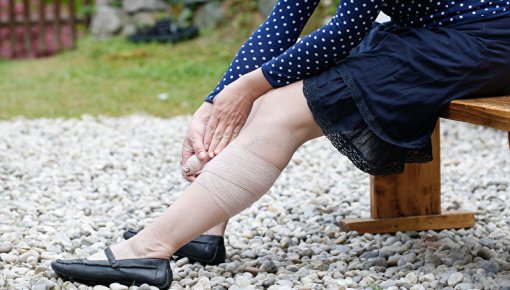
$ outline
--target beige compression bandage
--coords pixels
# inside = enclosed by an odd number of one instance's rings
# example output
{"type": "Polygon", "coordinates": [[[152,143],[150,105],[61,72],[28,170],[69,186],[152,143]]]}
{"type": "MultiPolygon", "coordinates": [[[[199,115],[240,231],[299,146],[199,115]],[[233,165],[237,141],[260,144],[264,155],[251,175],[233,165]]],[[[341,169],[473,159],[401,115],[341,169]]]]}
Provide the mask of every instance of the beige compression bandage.
{"type": "Polygon", "coordinates": [[[276,167],[234,142],[226,147],[221,153],[208,163],[204,167],[195,181],[202,186],[209,192],[216,203],[231,217],[237,214],[252,204],[268,191],[276,180],[281,172],[276,167]]]}

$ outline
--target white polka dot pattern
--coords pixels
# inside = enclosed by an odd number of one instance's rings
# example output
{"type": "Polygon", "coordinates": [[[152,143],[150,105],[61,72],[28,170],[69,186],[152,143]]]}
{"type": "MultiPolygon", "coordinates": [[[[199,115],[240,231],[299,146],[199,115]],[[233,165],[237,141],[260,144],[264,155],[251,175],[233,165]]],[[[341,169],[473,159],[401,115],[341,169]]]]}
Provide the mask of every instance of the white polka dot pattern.
{"type": "Polygon", "coordinates": [[[279,0],[268,18],[252,35],[243,45],[220,82],[206,99],[209,103],[223,88],[243,75],[261,67],[265,77],[273,87],[280,87],[318,73],[346,57],[353,48],[358,45],[369,30],[380,11],[386,12],[397,25],[415,27],[430,27],[444,26],[474,20],[478,18],[506,14],[510,14],[510,0],[348,0],[341,0],[336,14],[329,23],[307,36],[296,42],[304,26],[318,4],[319,0],[279,0]]]}

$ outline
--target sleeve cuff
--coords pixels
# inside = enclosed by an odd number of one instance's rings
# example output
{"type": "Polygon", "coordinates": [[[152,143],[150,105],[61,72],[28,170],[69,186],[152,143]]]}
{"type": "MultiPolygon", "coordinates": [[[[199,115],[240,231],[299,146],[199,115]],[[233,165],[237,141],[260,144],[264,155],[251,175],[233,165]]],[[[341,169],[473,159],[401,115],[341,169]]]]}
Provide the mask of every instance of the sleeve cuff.
{"type": "Polygon", "coordinates": [[[269,69],[266,67],[268,66],[266,62],[265,64],[262,65],[261,70],[264,76],[269,83],[273,88],[276,88],[281,87],[287,85],[284,83],[280,82],[276,79],[269,73],[269,69]]]}
{"type": "Polygon", "coordinates": [[[216,94],[211,93],[210,95],[206,97],[204,101],[213,104],[214,98],[216,95],[216,94]]]}

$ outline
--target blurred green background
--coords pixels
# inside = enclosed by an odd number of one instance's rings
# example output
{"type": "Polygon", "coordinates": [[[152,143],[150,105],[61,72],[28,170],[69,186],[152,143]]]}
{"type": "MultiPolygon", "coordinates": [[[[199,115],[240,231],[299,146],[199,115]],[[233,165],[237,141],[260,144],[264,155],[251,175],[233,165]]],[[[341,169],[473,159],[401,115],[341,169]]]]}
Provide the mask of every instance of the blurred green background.
{"type": "MultiPolygon", "coordinates": [[[[226,10],[225,20],[213,29],[202,30],[198,38],[175,44],[134,44],[121,37],[116,37],[106,40],[97,40],[83,31],[76,48],[47,58],[24,60],[0,60],[0,119],[7,119],[17,116],[24,116],[29,118],[52,117],[78,117],[83,114],[118,116],[141,112],[157,116],[166,117],[191,113],[200,105],[219,80],[242,43],[264,20],[253,1],[231,0],[226,10]]],[[[317,10],[305,29],[306,34],[320,26],[326,16],[332,12],[325,8],[317,10]]]]}

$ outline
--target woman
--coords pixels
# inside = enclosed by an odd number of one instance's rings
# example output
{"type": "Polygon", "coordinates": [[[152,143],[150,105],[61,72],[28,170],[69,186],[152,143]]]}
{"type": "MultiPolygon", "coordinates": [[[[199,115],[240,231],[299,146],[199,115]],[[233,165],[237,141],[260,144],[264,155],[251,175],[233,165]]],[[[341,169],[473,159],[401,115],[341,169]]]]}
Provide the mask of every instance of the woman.
{"type": "Polygon", "coordinates": [[[297,148],[307,141],[324,135],[361,170],[374,175],[401,173],[405,162],[425,162],[431,160],[430,136],[442,107],[453,99],[503,94],[510,90],[510,2],[505,0],[342,0],[335,17],[326,25],[296,43],[303,26],[318,4],[317,0],[280,0],[269,17],[244,44],[219,84],[194,115],[183,148],[183,165],[195,153],[203,163],[212,158],[198,175],[184,175],[192,182],[179,199],[154,222],[132,238],[83,260],[55,261],[51,266],[61,276],[94,283],[152,284],[162,289],[168,288],[172,280],[172,274],[167,261],[180,247],[209,229],[221,235],[227,219],[242,211],[267,191],[287,164],[297,148]],[[372,24],[381,10],[392,17],[392,22],[379,25],[372,24]]]}

